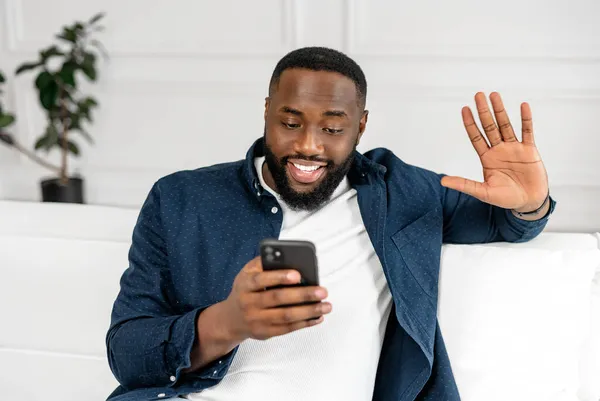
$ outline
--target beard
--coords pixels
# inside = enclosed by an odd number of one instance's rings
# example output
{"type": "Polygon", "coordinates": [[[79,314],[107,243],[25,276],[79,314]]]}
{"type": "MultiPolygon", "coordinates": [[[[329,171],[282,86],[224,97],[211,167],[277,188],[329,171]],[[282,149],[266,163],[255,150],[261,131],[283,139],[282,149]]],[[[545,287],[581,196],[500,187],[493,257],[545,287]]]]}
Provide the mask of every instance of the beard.
{"type": "Polygon", "coordinates": [[[312,156],[296,155],[291,155],[278,159],[272,151],[267,143],[265,134],[264,143],[264,148],[265,160],[276,185],[276,190],[286,204],[293,210],[300,211],[300,210],[311,211],[318,209],[330,199],[333,193],[350,169],[354,158],[354,151],[358,145],[355,144],[352,150],[345,160],[338,165],[331,160],[326,160],[312,156]],[[323,179],[314,189],[308,192],[301,192],[294,190],[291,186],[286,170],[287,163],[289,159],[300,159],[310,161],[326,162],[326,166],[320,167],[327,169],[323,179]]]}

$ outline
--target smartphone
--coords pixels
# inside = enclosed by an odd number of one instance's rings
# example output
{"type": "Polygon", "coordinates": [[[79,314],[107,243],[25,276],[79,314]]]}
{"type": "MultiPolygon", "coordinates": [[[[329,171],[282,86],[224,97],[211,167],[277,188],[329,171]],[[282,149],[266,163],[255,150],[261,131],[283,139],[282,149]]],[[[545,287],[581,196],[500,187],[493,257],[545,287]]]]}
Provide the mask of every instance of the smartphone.
{"type": "Polygon", "coordinates": [[[260,251],[263,268],[263,270],[293,269],[298,271],[301,276],[301,281],[299,284],[290,286],[319,286],[318,266],[316,253],[316,249],[313,243],[309,241],[293,240],[265,239],[260,242],[260,251]]]}

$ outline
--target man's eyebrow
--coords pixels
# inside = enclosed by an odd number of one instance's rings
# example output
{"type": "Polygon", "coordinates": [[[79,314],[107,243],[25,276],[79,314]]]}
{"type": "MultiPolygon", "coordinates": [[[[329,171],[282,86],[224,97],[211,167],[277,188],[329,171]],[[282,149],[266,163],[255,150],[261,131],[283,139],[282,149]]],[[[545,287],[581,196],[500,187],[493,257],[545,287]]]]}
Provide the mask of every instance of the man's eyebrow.
{"type": "Polygon", "coordinates": [[[280,112],[292,114],[299,116],[301,116],[304,114],[300,111],[287,106],[284,106],[280,108],[280,112]]]}
{"type": "MultiPolygon", "coordinates": [[[[346,112],[342,110],[328,110],[322,113],[322,115],[326,117],[343,117],[341,118],[348,117],[348,116],[346,112]]],[[[280,112],[287,113],[299,116],[303,116],[305,114],[299,110],[292,108],[288,106],[283,106],[280,108],[280,112]]]]}
{"type": "Polygon", "coordinates": [[[342,110],[329,110],[325,112],[324,111],[323,116],[338,117],[348,117],[347,114],[347,113],[342,110]]]}

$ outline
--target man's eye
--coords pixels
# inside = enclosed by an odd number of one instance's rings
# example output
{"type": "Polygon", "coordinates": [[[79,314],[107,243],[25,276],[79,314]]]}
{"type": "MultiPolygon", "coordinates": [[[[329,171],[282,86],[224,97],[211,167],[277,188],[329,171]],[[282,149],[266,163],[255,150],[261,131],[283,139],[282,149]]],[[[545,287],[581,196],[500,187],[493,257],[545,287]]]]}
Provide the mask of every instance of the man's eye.
{"type": "Polygon", "coordinates": [[[325,131],[331,134],[339,134],[343,132],[343,129],[325,128],[324,127],[324,131],[325,131]]]}
{"type": "Polygon", "coordinates": [[[283,125],[287,128],[292,129],[299,128],[301,124],[293,123],[282,122],[282,126],[283,125]]]}

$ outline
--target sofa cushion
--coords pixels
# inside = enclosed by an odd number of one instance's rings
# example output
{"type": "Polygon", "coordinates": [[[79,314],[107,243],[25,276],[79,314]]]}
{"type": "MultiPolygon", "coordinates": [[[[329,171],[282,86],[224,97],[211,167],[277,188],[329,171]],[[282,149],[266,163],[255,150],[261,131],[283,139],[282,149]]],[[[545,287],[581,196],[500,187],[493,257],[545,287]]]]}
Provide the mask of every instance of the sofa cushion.
{"type": "Polygon", "coordinates": [[[582,242],[565,244],[561,250],[560,237],[569,237],[564,235],[542,236],[528,244],[446,245],[443,250],[440,278],[439,319],[459,389],[463,400],[534,400],[543,401],[569,399],[596,400],[594,382],[590,381],[595,362],[590,362],[593,345],[591,341],[595,324],[592,320],[592,280],[600,264],[600,252],[593,236],[589,235],[589,250],[582,242]]]}
{"type": "Polygon", "coordinates": [[[133,227],[137,218],[138,211],[101,206],[1,201],[0,206],[0,309],[3,323],[0,332],[0,386],[4,399],[43,400],[104,400],[118,384],[111,373],[106,359],[105,336],[109,326],[112,304],[119,290],[119,280],[128,263],[127,256],[133,227]]]}

